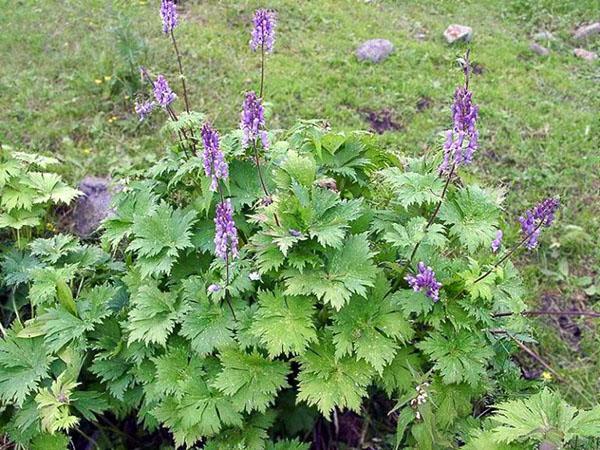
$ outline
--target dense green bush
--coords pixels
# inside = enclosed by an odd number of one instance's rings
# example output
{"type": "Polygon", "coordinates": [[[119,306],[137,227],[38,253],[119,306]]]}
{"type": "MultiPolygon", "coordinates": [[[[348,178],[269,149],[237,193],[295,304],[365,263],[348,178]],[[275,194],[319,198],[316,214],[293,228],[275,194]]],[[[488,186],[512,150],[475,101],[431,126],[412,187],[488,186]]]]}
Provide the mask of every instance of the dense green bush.
{"type": "MultiPolygon", "coordinates": [[[[499,256],[490,248],[501,225],[509,239],[517,235],[503,221],[501,191],[461,179],[458,162],[440,173],[441,155],[404,161],[378,147],[370,134],[335,132],[319,121],[302,122],[290,130],[266,133],[259,122],[249,146],[246,133],[234,131],[206,144],[210,129],[204,116],[193,111],[176,114],[170,96],[156,97],[170,118],[165,128],[175,142],[152,168],[131,172],[122,181],[112,215],[104,223],[101,243],[87,244],[65,234],[33,240],[26,251],[5,253],[2,268],[3,283],[20,301],[4,305],[11,323],[0,343],[0,400],[3,405],[3,430],[11,441],[27,448],[66,448],[70,438],[78,433],[106,449],[122,438],[108,419],[125,420],[133,416],[148,433],[165,428],[178,446],[218,449],[301,449],[319,416],[335,422],[344,409],[362,413],[370,398],[386,398],[387,411],[373,420],[394,423],[395,431],[378,429],[381,448],[439,449],[460,447],[509,449],[532,448],[540,442],[558,447],[576,438],[584,446],[600,434],[600,410],[578,411],[547,390],[517,401],[514,396],[534,393],[540,386],[524,381],[510,355],[529,335],[521,279],[508,256],[525,245],[533,247],[545,218],[499,256]],[[232,206],[235,240],[230,229],[224,250],[215,247],[215,216],[227,201],[232,206]],[[215,176],[216,160],[206,168],[207,152],[202,153],[201,128],[205,146],[223,153],[228,173],[215,176]],[[489,416],[495,402],[501,402],[496,415],[489,416]]],[[[464,61],[468,86],[469,60],[464,61]]]]}

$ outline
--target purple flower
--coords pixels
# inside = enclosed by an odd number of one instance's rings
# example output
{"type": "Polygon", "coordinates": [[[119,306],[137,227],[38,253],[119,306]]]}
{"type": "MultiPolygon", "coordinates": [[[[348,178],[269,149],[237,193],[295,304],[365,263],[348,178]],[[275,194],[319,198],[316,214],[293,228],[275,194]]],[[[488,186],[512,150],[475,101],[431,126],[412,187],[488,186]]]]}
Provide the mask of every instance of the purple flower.
{"type": "Polygon", "coordinates": [[[471,164],[474,152],[478,149],[478,132],[476,128],[476,123],[478,116],[478,106],[472,104],[472,93],[464,87],[458,87],[455,92],[454,98],[454,102],[452,106],[453,128],[446,132],[446,140],[443,147],[444,151],[444,158],[442,163],[439,168],[440,173],[447,172],[449,168],[452,164],[461,165],[471,164]]]}
{"type": "Polygon", "coordinates": [[[302,235],[303,234],[299,231],[294,229],[289,229],[289,234],[294,237],[301,237],[302,235]]]}
{"type": "Polygon", "coordinates": [[[153,101],[146,101],[140,103],[136,102],[135,107],[135,112],[139,115],[140,121],[144,120],[151,114],[157,104],[153,101]]]}
{"type": "Polygon", "coordinates": [[[436,303],[439,299],[439,290],[442,286],[442,284],[438,282],[435,277],[435,272],[429,267],[424,264],[424,262],[418,262],[418,272],[415,276],[411,275],[407,275],[405,279],[415,292],[421,291],[425,290],[425,295],[432,299],[436,303]]]}
{"type": "Polygon", "coordinates": [[[259,137],[264,148],[267,149],[269,145],[266,132],[264,129],[265,123],[264,112],[264,108],[262,104],[262,100],[253,91],[246,93],[243,105],[243,110],[241,116],[240,126],[243,132],[242,145],[243,148],[247,148],[251,144],[256,145],[259,137]]]}
{"type": "Polygon", "coordinates": [[[501,229],[497,230],[495,239],[492,241],[491,246],[493,253],[496,253],[499,249],[502,243],[503,235],[503,233],[501,229]]]}
{"type": "Polygon", "coordinates": [[[216,211],[216,216],[214,220],[215,224],[215,236],[214,240],[215,246],[215,254],[226,261],[230,251],[234,258],[238,253],[238,243],[237,230],[233,218],[233,208],[229,199],[217,204],[216,211]]]}
{"type": "Polygon", "coordinates": [[[554,216],[560,205],[560,202],[558,198],[548,198],[537,205],[534,209],[533,214],[535,218],[543,223],[543,225],[547,227],[551,225],[554,219],[554,216]]]}
{"type": "Polygon", "coordinates": [[[228,165],[220,148],[219,139],[219,135],[217,131],[213,129],[210,123],[205,123],[202,128],[201,133],[204,145],[203,160],[206,177],[212,177],[211,190],[216,192],[218,185],[218,181],[221,180],[225,181],[228,177],[228,165]]]}
{"type": "Polygon", "coordinates": [[[208,286],[207,291],[210,293],[215,293],[219,292],[222,288],[219,284],[212,284],[208,286]]]}
{"type": "Polygon", "coordinates": [[[161,5],[160,14],[162,19],[163,25],[163,33],[167,34],[173,31],[178,24],[177,13],[175,4],[173,0],[162,0],[161,5]]]}
{"type": "Polygon", "coordinates": [[[272,52],[275,39],[276,17],[275,12],[262,9],[258,9],[255,13],[253,20],[253,27],[250,44],[251,49],[255,51],[259,48],[264,49],[264,51],[268,53],[272,52]]]}
{"type": "Polygon", "coordinates": [[[176,99],[176,95],[170,88],[167,81],[163,75],[158,75],[154,84],[154,95],[156,100],[161,106],[165,108],[169,105],[176,99]]]}
{"type": "Polygon", "coordinates": [[[532,210],[528,210],[518,219],[521,225],[521,231],[524,239],[527,238],[524,244],[529,251],[537,247],[539,235],[540,235],[542,226],[549,227],[553,222],[555,213],[560,205],[559,199],[555,198],[549,198],[536,205],[532,210]]]}

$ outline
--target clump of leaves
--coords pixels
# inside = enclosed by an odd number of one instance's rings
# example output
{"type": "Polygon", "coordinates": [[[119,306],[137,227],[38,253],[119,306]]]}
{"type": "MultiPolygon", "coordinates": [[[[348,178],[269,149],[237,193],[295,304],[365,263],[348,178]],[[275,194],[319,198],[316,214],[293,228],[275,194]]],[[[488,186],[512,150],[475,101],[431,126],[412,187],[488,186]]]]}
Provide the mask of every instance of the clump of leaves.
{"type": "MultiPolygon", "coordinates": [[[[83,244],[69,235],[35,240],[26,250],[4,254],[1,281],[11,292],[5,335],[0,344],[0,401],[5,408],[2,430],[19,445],[59,448],[83,420],[106,432],[97,419],[107,411],[118,418],[133,416],[149,433],[161,427],[169,431],[176,446],[292,450],[309,447],[301,440],[321,416],[333,421],[342,410],[359,412],[372,393],[396,402],[390,414],[396,421],[396,432],[384,438],[397,448],[443,449],[460,447],[482,423],[482,411],[494,403],[534,389],[519,380],[520,372],[510,357],[517,341],[529,338],[521,280],[509,258],[520,244],[497,256],[490,246],[502,222],[502,192],[460,180],[456,168],[471,158],[478,138],[473,127],[449,135],[440,172],[440,158],[411,160],[402,168],[365,133],[339,133],[318,122],[302,122],[287,132],[266,133],[262,100],[252,93],[254,110],[245,115],[243,135],[237,130],[221,137],[212,129],[200,139],[197,132],[205,117],[190,110],[178,115],[172,104],[175,98],[164,78],[155,99],[170,117],[165,129],[176,141],[148,172],[132,172],[115,200],[113,215],[105,221],[101,245],[83,244]]],[[[534,440],[562,444],[577,436],[588,439],[599,435],[597,411],[577,411],[544,390],[538,396],[501,403],[493,420],[500,425],[474,436],[496,448],[534,440]]],[[[2,201],[8,212],[32,211],[37,201],[67,200],[76,193],[19,166],[33,157],[16,155],[0,174],[9,199],[2,201]]],[[[175,45],[175,4],[168,0],[162,2],[164,25],[175,45]]],[[[471,126],[478,112],[471,105],[468,81],[457,92],[455,104],[464,103],[471,126]]],[[[535,235],[556,211],[537,208],[528,226],[535,235]]],[[[141,106],[145,115],[158,105],[148,102],[141,106]]],[[[455,114],[455,121],[465,121],[465,115],[455,114]]]]}
{"type": "Polygon", "coordinates": [[[31,231],[43,225],[43,221],[51,205],[62,203],[68,204],[81,193],[66,184],[58,174],[46,171],[59,163],[55,158],[15,151],[0,147],[0,229],[8,229],[12,230],[16,238],[18,246],[21,246],[21,240],[23,236],[25,243],[31,236],[31,231]]]}

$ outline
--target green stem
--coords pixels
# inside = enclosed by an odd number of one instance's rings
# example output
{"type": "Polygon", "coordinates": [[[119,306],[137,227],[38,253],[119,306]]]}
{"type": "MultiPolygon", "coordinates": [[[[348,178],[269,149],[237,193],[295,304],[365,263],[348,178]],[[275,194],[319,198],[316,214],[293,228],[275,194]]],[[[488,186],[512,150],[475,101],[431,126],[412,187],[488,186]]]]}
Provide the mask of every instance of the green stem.
{"type": "MultiPolygon", "coordinates": [[[[451,167],[440,197],[440,199],[437,204],[436,207],[426,225],[424,230],[425,234],[433,223],[438,214],[446,194],[453,175],[456,168],[455,162],[451,167]]],[[[395,281],[393,286],[393,290],[397,289],[403,278],[414,257],[424,238],[421,238],[414,247],[407,261],[404,265],[400,274],[395,281]]]]}
{"type": "Polygon", "coordinates": [[[532,232],[524,237],[523,239],[516,244],[499,260],[486,272],[476,279],[472,284],[475,284],[486,278],[488,276],[499,266],[514,253],[538,231],[542,225],[544,221],[540,221],[540,222],[532,232]]]}
{"type": "Polygon", "coordinates": [[[174,34],[173,29],[171,29],[170,36],[171,34],[172,41],[175,51],[179,69],[180,76],[182,83],[186,112],[188,113],[190,112],[189,103],[186,84],[180,54],[174,34]]]}

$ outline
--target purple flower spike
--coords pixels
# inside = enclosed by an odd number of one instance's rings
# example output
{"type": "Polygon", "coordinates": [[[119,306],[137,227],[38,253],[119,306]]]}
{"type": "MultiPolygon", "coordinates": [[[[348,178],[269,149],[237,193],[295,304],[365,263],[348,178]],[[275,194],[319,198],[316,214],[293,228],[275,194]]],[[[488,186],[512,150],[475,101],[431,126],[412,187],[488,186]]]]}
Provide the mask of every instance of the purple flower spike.
{"type": "Polygon", "coordinates": [[[518,219],[521,225],[521,230],[523,238],[527,238],[524,244],[527,249],[531,250],[537,247],[538,241],[542,226],[549,227],[552,223],[556,212],[560,205],[559,199],[555,198],[549,198],[540,203],[533,208],[533,210],[527,210],[523,216],[518,219]]]}
{"type": "Polygon", "coordinates": [[[247,92],[245,98],[243,105],[243,110],[241,116],[240,126],[243,132],[242,146],[245,150],[250,144],[256,145],[260,137],[261,143],[266,150],[269,146],[267,135],[264,129],[265,123],[264,112],[264,108],[262,104],[262,100],[253,92],[247,92]]]}
{"type": "Polygon", "coordinates": [[[439,299],[439,290],[443,285],[437,281],[435,277],[435,273],[431,267],[426,266],[424,262],[418,262],[418,272],[415,276],[411,275],[407,275],[405,279],[415,292],[424,291],[425,295],[432,299],[436,303],[439,299]]]}
{"type": "Polygon", "coordinates": [[[227,260],[230,251],[234,258],[238,253],[238,241],[237,230],[233,218],[233,208],[229,199],[217,204],[216,211],[216,216],[214,220],[216,226],[215,229],[215,236],[214,240],[215,246],[215,251],[216,255],[224,260],[227,260]]]}
{"type": "Polygon", "coordinates": [[[254,25],[251,37],[250,45],[251,49],[255,51],[261,47],[267,53],[272,53],[275,40],[276,16],[275,12],[263,9],[259,9],[255,13],[253,21],[253,25],[254,25]]]}
{"type": "Polygon", "coordinates": [[[156,105],[156,103],[152,101],[145,101],[147,102],[137,103],[136,101],[135,107],[135,111],[138,115],[141,121],[145,120],[152,112],[154,109],[156,105]]]}
{"type": "Polygon", "coordinates": [[[156,101],[164,108],[168,106],[176,99],[176,95],[170,88],[167,81],[163,75],[158,75],[154,84],[154,93],[156,101]]]}
{"type": "Polygon", "coordinates": [[[554,219],[554,216],[560,205],[559,199],[555,198],[548,198],[542,202],[537,205],[534,209],[533,214],[535,218],[543,223],[543,225],[547,227],[551,225],[554,219]]]}
{"type": "Polygon", "coordinates": [[[178,20],[176,8],[175,4],[173,0],[162,0],[161,5],[160,14],[162,19],[163,25],[163,33],[167,34],[171,33],[178,24],[178,20]]]}
{"type": "Polygon", "coordinates": [[[501,246],[503,237],[503,233],[501,229],[497,230],[495,239],[492,241],[491,246],[493,253],[497,253],[497,252],[501,246]]]}
{"type": "Polygon", "coordinates": [[[472,93],[464,87],[458,87],[455,92],[454,98],[454,102],[452,106],[453,128],[446,132],[446,140],[443,147],[444,151],[444,159],[439,168],[440,173],[447,172],[452,164],[461,165],[471,164],[473,156],[478,147],[478,132],[476,129],[476,123],[478,116],[478,106],[472,104],[472,93]]]}
{"type": "Polygon", "coordinates": [[[204,146],[203,159],[205,175],[212,178],[211,189],[213,191],[217,191],[218,184],[219,180],[227,181],[228,175],[228,165],[220,148],[219,139],[219,135],[217,131],[213,129],[210,123],[205,123],[202,128],[201,133],[204,146]]]}
{"type": "Polygon", "coordinates": [[[207,289],[209,293],[215,293],[219,292],[222,288],[219,284],[210,284],[207,289]]]}

